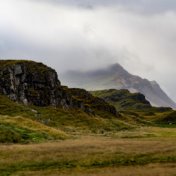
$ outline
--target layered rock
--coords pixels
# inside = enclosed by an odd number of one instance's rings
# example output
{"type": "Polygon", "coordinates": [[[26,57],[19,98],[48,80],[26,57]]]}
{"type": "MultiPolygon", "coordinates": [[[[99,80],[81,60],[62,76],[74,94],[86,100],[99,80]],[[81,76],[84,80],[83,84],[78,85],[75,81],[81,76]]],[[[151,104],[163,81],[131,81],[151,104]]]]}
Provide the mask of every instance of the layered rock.
{"type": "Polygon", "coordinates": [[[0,92],[6,95],[12,100],[22,102],[25,104],[31,104],[39,106],[47,106],[51,105],[56,106],[58,105],[61,99],[57,90],[60,85],[60,83],[58,79],[57,78],[57,74],[53,69],[49,68],[42,64],[29,61],[0,61],[0,92]]]}
{"type": "Polygon", "coordinates": [[[57,107],[60,106],[67,109],[73,108],[77,108],[82,110],[90,114],[95,114],[96,110],[104,111],[112,114],[117,115],[115,108],[104,101],[94,97],[84,90],[74,89],[70,89],[66,87],[61,86],[61,84],[58,78],[56,71],[52,69],[41,63],[37,63],[32,61],[28,61],[0,60],[0,93],[8,96],[11,100],[24,103],[25,105],[48,106],[53,106],[57,107]],[[100,104],[99,106],[95,106],[96,103],[100,104]],[[82,94],[79,93],[82,92],[82,94]]]}

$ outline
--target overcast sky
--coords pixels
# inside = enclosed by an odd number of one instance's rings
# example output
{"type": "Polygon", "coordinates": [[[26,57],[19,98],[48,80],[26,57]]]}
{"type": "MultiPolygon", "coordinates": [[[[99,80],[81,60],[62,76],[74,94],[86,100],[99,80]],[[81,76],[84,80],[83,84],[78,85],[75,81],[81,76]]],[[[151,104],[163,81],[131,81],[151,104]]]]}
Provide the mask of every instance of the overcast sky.
{"type": "Polygon", "coordinates": [[[42,62],[55,68],[60,73],[65,71],[78,69],[85,70],[104,67],[104,66],[118,62],[130,72],[151,80],[156,80],[167,93],[176,101],[176,47],[176,0],[0,0],[0,58],[5,59],[31,59],[42,62]]]}

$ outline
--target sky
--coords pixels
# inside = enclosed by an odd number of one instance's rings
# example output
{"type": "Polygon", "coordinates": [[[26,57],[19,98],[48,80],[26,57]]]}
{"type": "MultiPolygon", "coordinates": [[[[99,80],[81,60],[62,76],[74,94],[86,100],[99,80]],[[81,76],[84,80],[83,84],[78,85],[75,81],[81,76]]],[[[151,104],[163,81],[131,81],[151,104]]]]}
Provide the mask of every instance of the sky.
{"type": "Polygon", "coordinates": [[[0,59],[28,59],[42,62],[56,69],[58,73],[58,75],[68,70],[90,70],[104,67],[118,62],[127,70],[131,73],[152,80],[156,80],[172,99],[176,100],[176,78],[175,80],[176,72],[176,1],[174,0],[0,0],[0,59]]]}

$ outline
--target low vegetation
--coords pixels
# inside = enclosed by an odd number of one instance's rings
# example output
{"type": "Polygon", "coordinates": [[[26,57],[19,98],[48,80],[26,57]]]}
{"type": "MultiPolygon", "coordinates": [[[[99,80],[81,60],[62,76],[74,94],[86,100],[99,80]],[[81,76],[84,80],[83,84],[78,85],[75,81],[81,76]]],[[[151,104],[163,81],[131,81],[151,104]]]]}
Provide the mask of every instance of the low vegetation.
{"type": "Polygon", "coordinates": [[[68,137],[65,133],[57,129],[52,128],[35,121],[26,118],[20,117],[16,117],[0,116],[0,143],[22,143],[35,142],[39,142],[48,140],[65,139],[68,137]]]}
{"type": "Polygon", "coordinates": [[[6,97],[7,96],[0,95],[0,114],[3,115],[7,115],[11,117],[15,117],[18,116],[27,118],[39,123],[56,129],[60,129],[71,135],[82,134],[92,133],[99,134],[105,134],[105,133],[118,131],[124,129],[128,129],[133,128],[133,125],[127,123],[123,121],[116,117],[112,116],[108,114],[104,114],[103,117],[100,115],[89,115],[83,111],[74,109],[70,110],[65,110],[62,108],[47,107],[27,106],[13,102],[6,97]],[[108,118],[105,117],[108,116],[108,118]]]}
{"type": "Polygon", "coordinates": [[[31,73],[36,71],[37,69],[37,72],[43,73],[48,71],[48,67],[41,63],[37,63],[33,61],[29,60],[0,60],[0,69],[2,68],[6,68],[4,67],[20,64],[20,65],[23,64],[27,64],[30,72],[31,72],[31,73]]]}
{"type": "Polygon", "coordinates": [[[95,96],[102,98],[109,103],[116,107],[116,110],[121,114],[121,118],[120,119],[134,125],[146,125],[150,126],[167,127],[176,127],[176,112],[170,108],[164,107],[152,107],[149,102],[145,99],[145,96],[139,93],[131,93],[127,90],[119,90],[111,89],[109,90],[91,91],[91,93],[95,96]]]}
{"type": "Polygon", "coordinates": [[[121,108],[117,117],[110,114],[103,114],[102,116],[100,111],[97,115],[89,114],[77,109],[68,109],[49,107],[25,106],[19,103],[13,102],[5,96],[0,95],[0,176],[41,176],[51,176],[59,175],[64,176],[68,175],[75,176],[128,176],[132,175],[147,176],[153,176],[157,175],[164,176],[173,176],[176,172],[176,150],[175,111],[168,108],[154,108],[149,105],[145,106],[140,105],[141,109],[137,106],[121,108]]]}
{"type": "MultiPolygon", "coordinates": [[[[0,145],[0,172],[2,176],[9,175],[58,175],[101,175],[104,171],[104,175],[112,175],[121,176],[130,174],[136,175],[139,168],[140,172],[142,168],[150,168],[153,163],[153,167],[150,174],[156,172],[156,175],[162,175],[165,169],[174,175],[176,164],[176,141],[168,138],[158,138],[138,139],[122,139],[102,137],[84,136],[77,139],[58,142],[24,145],[0,145]],[[156,164],[160,168],[158,171],[154,170],[156,164]],[[124,170],[128,171],[125,175],[124,170]],[[117,172],[121,169],[121,173],[117,172]]],[[[147,175],[148,172],[144,172],[143,175],[147,175]]]]}

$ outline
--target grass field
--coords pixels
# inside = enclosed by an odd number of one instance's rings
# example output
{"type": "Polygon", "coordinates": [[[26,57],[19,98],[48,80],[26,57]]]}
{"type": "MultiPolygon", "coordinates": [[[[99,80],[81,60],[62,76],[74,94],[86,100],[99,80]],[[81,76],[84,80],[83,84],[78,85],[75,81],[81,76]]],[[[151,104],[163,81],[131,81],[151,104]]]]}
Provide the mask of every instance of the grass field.
{"type": "Polygon", "coordinates": [[[45,175],[50,176],[62,175],[85,176],[130,176],[134,175],[149,176],[172,176],[176,175],[176,133],[175,129],[167,128],[144,127],[143,129],[135,129],[137,130],[119,132],[115,135],[107,137],[98,135],[86,136],[78,136],[74,139],[69,139],[62,141],[49,142],[34,144],[24,144],[26,145],[16,144],[7,145],[1,144],[0,147],[0,175],[5,176],[9,175],[16,176],[41,176],[45,175]],[[151,135],[144,135],[143,133],[148,133],[151,135]]]}
{"type": "Polygon", "coordinates": [[[65,110],[61,108],[26,106],[11,101],[4,96],[0,96],[0,176],[78,176],[176,176],[176,140],[175,111],[167,111],[161,112],[151,108],[151,112],[144,111],[122,111],[119,117],[107,116],[102,115],[91,116],[79,110],[65,110]]]}

